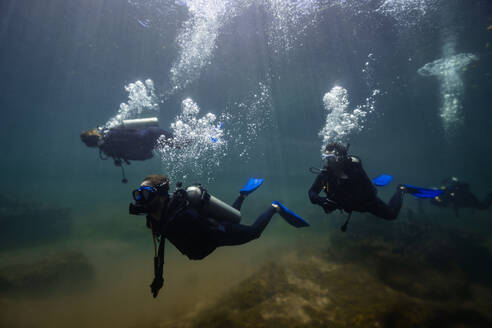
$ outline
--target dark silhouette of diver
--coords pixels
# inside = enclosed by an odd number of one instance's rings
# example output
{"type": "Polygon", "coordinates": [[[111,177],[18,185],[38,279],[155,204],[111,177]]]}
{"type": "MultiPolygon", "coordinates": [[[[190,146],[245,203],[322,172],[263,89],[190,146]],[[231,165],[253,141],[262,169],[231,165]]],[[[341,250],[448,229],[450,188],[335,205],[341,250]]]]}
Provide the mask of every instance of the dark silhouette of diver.
{"type": "Polygon", "coordinates": [[[225,246],[240,245],[258,238],[269,223],[273,215],[277,212],[290,224],[296,227],[308,226],[307,222],[278,202],[273,202],[256,220],[252,225],[244,225],[239,223],[241,219],[239,210],[246,196],[258,188],[264,179],[251,179],[245,187],[241,189],[240,194],[231,207],[208,193],[201,185],[191,186],[183,190],[178,182],[178,188],[173,193],[169,194],[169,179],[161,175],[149,175],[144,179],[139,188],[133,191],[133,198],[135,202],[130,204],[129,212],[134,215],[147,214],[147,227],[151,229],[154,240],[155,253],[154,262],[154,272],[155,276],[151,285],[151,292],[155,298],[163,285],[164,244],[167,238],[179,251],[190,259],[195,260],[203,259],[211,253],[218,247],[225,246]]]}
{"type": "Polygon", "coordinates": [[[368,212],[378,217],[388,220],[393,220],[397,218],[401,208],[405,191],[405,187],[399,184],[388,205],[377,197],[377,191],[371,180],[367,175],[362,166],[360,158],[352,155],[348,155],[348,148],[339,143],[331,143],[326,146],[323,157],[327,162],[316,178],[308,193],[311,202],[322,207],[327,214],[337,209],[350,213],[345,223],[340,230],[345,231],[353,211],[364,212],[368,212]],[[322,190],[326,193],[325,197],[318,195],[322,190]]]}
{"type": "Polygon", "coordinates": [[[99,147],[100,158],[104,160],[108,159],[109,157],[113,158],[115,166],[122,167],[123,183],[127,182],[124,172],[123,163],[129,165],[131,160],[143,161],[153,157],[153,150],[158,145],[158,140],[162,140],[167,145],[173,146],[173,134],[156,126],[138,127],[139,128],[117,127],[106,129],[95,129],[87,131],[83,131],[80,136],[83,143],[90,147],[99,147]]]}
{"type": "Polygon", "coordinates": [[[483,201],[480,201],[472,192],[468,183],[458,180],[455,176],[447,179],[442,182],[443,184],[440,189],[444,192],[441,195],[437,196],[430,201],[432,205],[440,207],[453,208],[457,216],[460,208],[469,208],[483,210],[490,208],[492,204],[492,193],[488,194],[483,201]]]}

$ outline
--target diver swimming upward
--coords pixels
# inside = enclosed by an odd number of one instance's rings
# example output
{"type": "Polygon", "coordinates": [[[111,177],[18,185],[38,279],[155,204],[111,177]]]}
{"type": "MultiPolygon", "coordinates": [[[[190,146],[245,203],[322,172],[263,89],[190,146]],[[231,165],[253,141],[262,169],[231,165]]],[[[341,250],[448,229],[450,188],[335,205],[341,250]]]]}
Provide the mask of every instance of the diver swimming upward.
{"type": "Polygon", "coordinates": [[[388,220],[395,220],[397,217],[401,208],[405,191],[405,187],[399,184],[388,205],[377,197],[377,191],[372,182],[367,175],[362,166],[360,158],[352,155],[348,155],[348,148],[339,143],[329,143],[325,148],[323,156],[326,162],[324,167],[320,171],[308,193],[311,202],[322,207],[326,213],[330,213],[335,210],[340,209],[350,214],[342,227],[342,231],[346,231],[349,220],[353,211],[364,212],[368,212],[378,217],[388,220]],[[319,196],[320,191],[325,191],[326,196],[319,196]]]}
{"type": "Polygon", "coordinates": [[[209,194],[201,185],[194,185],[183,189],[178,182],[176,191],[170,194],[169,189],[170,182],[167,177],[160,175],[149,175],[144,179],[139,188],[133,191],[133,198],[135,202],[130,204],[129,213],[135,215],[146,214],[148,228],[152,230],[155,248],[154,267],[154,278],[150,287],[152,293],[155,298],[163,285],[164,244],[167,238],[182,254],[193,260],[199,260],[204,258],[214,251],[217,247],[225,246],[240,245],[258,238],[269,223],[273,215],[278,212],[288,223],[296,227],[309,226],[307,222],[280,203],[275,201],[260,215],[252,225],[246,225],[240,224],[241,216],[240,209],[245,198],[263,184],[263,179],[250,179],[244,188],[240,190],[240,194],[231,207],[209,194]]]}

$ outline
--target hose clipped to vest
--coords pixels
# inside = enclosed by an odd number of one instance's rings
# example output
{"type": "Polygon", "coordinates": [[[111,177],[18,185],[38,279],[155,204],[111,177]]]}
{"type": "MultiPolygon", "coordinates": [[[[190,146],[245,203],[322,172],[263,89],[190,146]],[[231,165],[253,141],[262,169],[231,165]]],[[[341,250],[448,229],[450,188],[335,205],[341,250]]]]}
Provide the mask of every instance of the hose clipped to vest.
{"type": "Polygon", "coordinates": [[[345,222],[341,227],[342,228],[340,228],[342,232],[346,232],[348,225],[349,222],[351,218],[352,212],[349,212],[349,214],[345,222]]]}
{"type": "Polygon", "coordinates": [[[322,172],[323,172],[323,170],[315,167],[310,167],[309,170],[310,173],[314,174],[318,174],[322,172]]]}
{"type": "Polygon", "coordinates": [[[125,184],[128,182],[127,178],[126,177],[123,165],[119,166],[121,167],[122,173],[122,178],[121,182],[125,184]]]}
{"type": "MultiPolygon", "coordinates": [[[[164,281],[163,276],[164,254],[164,247],[165,239],[162,235],[159,242],[159,247],[154,257],[154,278],[150,286],[153,297],[156,298],[160,290],[163,286],[164,281]]],[[[153,235],[154,241],[155,243],[155,235],[153,235]]]]}

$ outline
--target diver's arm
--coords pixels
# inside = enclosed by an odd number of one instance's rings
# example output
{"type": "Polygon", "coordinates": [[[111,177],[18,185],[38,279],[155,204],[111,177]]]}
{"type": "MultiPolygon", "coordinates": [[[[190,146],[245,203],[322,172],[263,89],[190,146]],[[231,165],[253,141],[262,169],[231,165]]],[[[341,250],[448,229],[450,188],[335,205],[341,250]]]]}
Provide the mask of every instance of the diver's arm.
{"type": "Polygon", "coordinates": [[[326,213],[329,213],[339,208],[339,206],[333,201],[326,197],[319,196],[319,194],[323,188],[323,183],[326,178],[326,172],[321,172],[317,177],[310,189],[308,193],[311,203],[321,206],[326,213]]]}
{"type": "Polygon", "coordinates": [[[311,202],[311,203],[323,206],[327,199],[327,197],[318,196],[320,195],[318,194],[322,191],[323,187],[324,174],[323,172],[319,174],[318,175],[312,185],[308,192],[309,198],[311,202]]]}

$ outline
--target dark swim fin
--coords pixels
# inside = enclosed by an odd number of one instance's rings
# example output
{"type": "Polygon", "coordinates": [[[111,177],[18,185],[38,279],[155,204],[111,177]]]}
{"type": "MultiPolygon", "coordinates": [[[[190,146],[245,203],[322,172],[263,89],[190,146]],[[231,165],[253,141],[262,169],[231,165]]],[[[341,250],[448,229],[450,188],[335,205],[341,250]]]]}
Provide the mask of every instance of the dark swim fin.
{"type": "Polygon", "coordinates": [[[434,198],[441,195],[443,192],[443,190],[437,189],[432,189],[420,187],[415,186],[407,184],[402,185],[405,187],[405,192],[410,194],[418,198],[434,198]]]}
{"type": "Polygon", "coordinates": [[[381,186],[379,187],[385,186],[390,183],[393,179],[392,175],[382,174],[380,175],[372,180],[372,182],[377,186],[381,186]]]}
{"type": "Polygon", "coordinates": [[[265,179],[259,178],[250,178],[245,186],[240,190],[240,194],[244,195],[248,195],[253,192],[261,186],[264,180],[265,179]]]}
{"type": "Polygon", "coordinates": [[[289,209],[279,202],[277,201],[273,201],[272,204],[274,205],[278,205],[280,209],[279,213],[282,217],[286,221],[291,225],[297,228],[305,227],[309,226],[309,223],[304,219],[289,209]]]}

